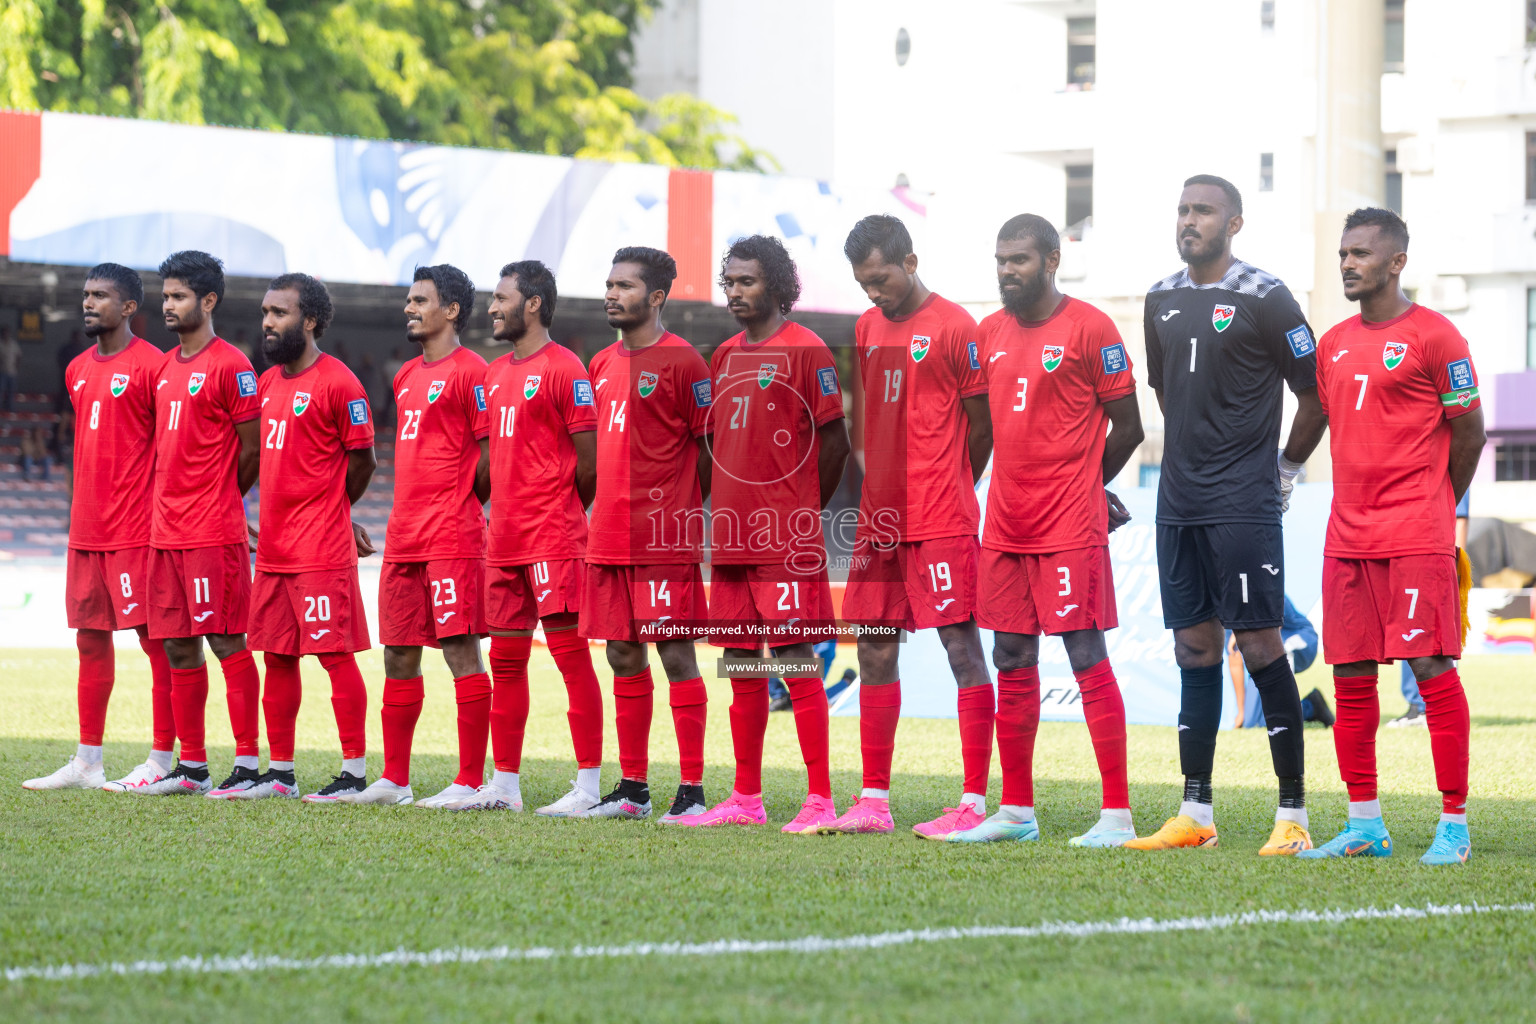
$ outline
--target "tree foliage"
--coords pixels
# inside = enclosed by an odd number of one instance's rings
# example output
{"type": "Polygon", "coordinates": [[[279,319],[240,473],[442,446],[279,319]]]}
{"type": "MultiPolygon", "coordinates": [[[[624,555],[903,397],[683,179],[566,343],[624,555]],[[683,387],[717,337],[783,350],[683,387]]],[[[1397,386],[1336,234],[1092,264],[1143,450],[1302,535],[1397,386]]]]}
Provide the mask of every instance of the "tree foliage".
{"type": "Polygon", "coordinates": [[[650,102],[630,89],[633,34],[652,13],[656,0],[0,0],[0,106],[90,113],[530,151],[603,160],[753,170],[774,166],[771,157],[750,147],[733,132],[734,117],[693,96],[675,93],[650,102]]]}

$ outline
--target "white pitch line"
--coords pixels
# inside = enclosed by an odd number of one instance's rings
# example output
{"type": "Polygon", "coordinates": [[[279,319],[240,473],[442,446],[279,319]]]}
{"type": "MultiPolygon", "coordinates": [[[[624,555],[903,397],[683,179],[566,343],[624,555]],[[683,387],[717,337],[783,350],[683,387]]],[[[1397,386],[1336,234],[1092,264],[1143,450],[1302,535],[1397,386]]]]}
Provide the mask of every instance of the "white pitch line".
{"type": "Polygon", "coordinates": [[[530,947],[442,948],[421,952],[400,949],[378,954],[347,954],[300,958],[246,954],[238,956],[184,957],[168,961],[142,960],[130,962],[11,967],[4,970],[6,981],[66,981],[110,975],[227,974],[278,971],[334,970],[577,958],[690,957],[772,953],[813,954],[972,939],[1024,939],[1214,931],[1259,925],[1290,924],[1339,924],[1359,921],[1410,920],[1490,914],[1536,914],[1536,903],[1492,904],[1475,903],[1344,910],[1262,910],[1236,914],[1165,919],[1131,918],[1084,922],[1049,922],[1034,926],[984,926],[896,931],[834,938],[815,936],[785,940],[733,939],[699,943],[634,943],[618,946],[530,947]]]}

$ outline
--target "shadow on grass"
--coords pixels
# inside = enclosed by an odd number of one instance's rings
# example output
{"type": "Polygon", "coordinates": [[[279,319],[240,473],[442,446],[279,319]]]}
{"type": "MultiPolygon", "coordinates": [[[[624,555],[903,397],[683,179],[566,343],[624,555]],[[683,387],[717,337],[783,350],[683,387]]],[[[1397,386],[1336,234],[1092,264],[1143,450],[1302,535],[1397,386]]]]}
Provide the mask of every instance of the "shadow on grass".
{"type": "Polygon", "coordinates": [[[1473,727],[1507,727],[1536,725],[1536,717],[1473,715],[1470,720],[1473,727]]]}

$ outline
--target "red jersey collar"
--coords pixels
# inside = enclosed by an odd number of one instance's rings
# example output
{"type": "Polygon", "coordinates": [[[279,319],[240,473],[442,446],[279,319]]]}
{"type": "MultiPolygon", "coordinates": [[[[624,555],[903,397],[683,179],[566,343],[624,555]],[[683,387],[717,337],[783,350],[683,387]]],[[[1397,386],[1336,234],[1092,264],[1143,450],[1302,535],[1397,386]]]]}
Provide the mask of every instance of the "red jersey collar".
{"type": "Polygon", "coordinates": [[[108,356],[103,356],[100,352],[99,347],[93,344],[89,350],[92,357],[98,363],[110,362],[124,355],[134,349],[139,343],[148,343],[137,336],[133,336],[128,345],[118,352],[108,356]]]}
{"type": "Polygon", "coordinates": [[[205,355],[217,344],[224,340],[216,334],[205,346],[192,356],[188,357],[183,354],[179,343],[174,351],[174,355],[178,362],[185,364],[195,361],[205,355]]]}
{"type": "Polygon", "coordinates": [[[1370,330],[1379,330],[1391,327],[1399,323],[1413,314],[1419,307],[1417,303],[1411,303],[1407,311],[1388,321],[1378,322],[1365,321],[1361,314],[1361,323],[1364,328],[1370,330]]]}
{"type": "Polygon", "coordinates": [[[1015,322],[1025,329],[1037,329],[1047,325],[1062,314],[1072,300],[1070,296],[1064,294],[1062,299],[1049,316],[1043,320],[1037,321],[1028,321],[1018,320],[1015,316],[1015,322]]]}
{"type": "Polygon", "coordinates": [[[909,314],[903,316],[891,318],[886,318],[881,314],[882,318],[894,323],[901,323],[909,321],[917,316],[925,310],[938,298],[938,293],[931,290],[928,298],[924,300],[920,306],[909,314]]]}
{"type": "Polygon", "coordinates": [[[632,350],[626,347],[621,338],[615,345],[618,354],[625,358],[633,358],[658,348],[673,339],[682,340],[669,330],[665,330],[659,339],[653,344],[637,350],[632,350]]]}

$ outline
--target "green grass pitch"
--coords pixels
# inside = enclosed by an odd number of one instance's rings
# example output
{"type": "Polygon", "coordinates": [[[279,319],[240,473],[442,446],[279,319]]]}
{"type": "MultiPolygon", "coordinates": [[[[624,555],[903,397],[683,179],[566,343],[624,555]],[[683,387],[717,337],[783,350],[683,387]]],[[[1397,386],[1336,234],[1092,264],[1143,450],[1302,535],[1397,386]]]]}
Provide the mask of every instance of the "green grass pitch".
{"type": "MultiPolygon", "coordinates": [[[[973,848],[920,841],[908,830],[958,798],[958,741],[954,721],[904,720],[897,739],[894,836],[783,837],[776,828],[796,811],[804,786],[791,715],[772,716],[765,775],[772,828],[682,833],[649,823],[547,821],[530,814],[453,814],[406,808],[358,808],[21,791],[20,780],[56,769],[74,746],[74,652],[4,651],[0,665],[0,968],[249,954],[303,957],[447,948],[620,946],[640,942],[838,938],[915,929],[1308,910],[1528,903],[1536,898],[1536,674],[1529,658],[1476,658],[1463,666],[1473,714],[1470,864],[1455,869],[1420,866],[1439,809],[1425,730],[1384,730],[1379,737],[1383,802],[1398,853],[1383,861],[1306,863],[1255,856],[1272,823],[1273,781],[1263,731],[1222,734],[1218,747],[1216,803],[1220,848],[1155,854],[1069,849],[1065,842],[1095,820],[1099,784],[1083,726],[1043,724],[1036,757],[1041,843],[973,848]]],[[[1240,925],[1216,931],[1064,937],[985,937],[814,953],[783,951],[704,956],[556,957],[544,960],[0,981],[0,1020],[708,1020],[1103,1019],[1106,1014],[1133,1021],[1519,1020],[1536,1015],[1536,914],[1508,912],[1422,919],[1240,925]]],[[[523,792],[530,808],[563,794],[572,775],[563,686],[544,652],[536,651],[523,792]]],[[[1143,835],[1177,809],[1177,741],[1170,729],[1130,729],[1133,810],[1143,835]]],[[[123,653],[108,726],[109,778],[141,761],[149,735],[148,669],[138,652],[123,653]]],[[[429,653],[427,702],[417,736],[416,790],[435,793],[456,766],[451,680],[429,653]]],[[[298,763],[301,785],[320,785],[337,764],[325,675],[307,658],[298,763]]],[[[1307,729],[1312,828],[1319,842],[1343,824],[1344,798],[1328,733],[1307,729]]],[[[730,789],[729,686],[712,683],[706,791],[716,801],[730,789]]],[[[832,721],[834,788],[840,808],[858,785],[858,721],[832,721]]],[[[652,792],[662,806],[676,782],[675,746],[663,695],[657,695],[652,792]]],[[[214,771],[227,772],[232,754],[217,669],[208,716],[214,771]]],[[[379,770],[377,651],[362,660],[371,689],[370,776],[379,770]]],[[[1382,672],[1384,714],[1399,714],[1395,669],[1382,672]]],[[[609,732],[604,785],[616,775],[616,743],[609,732]]],[[[1325,671],[1314,668],[1301,682],[1328,690],[1325,671]]]]}

